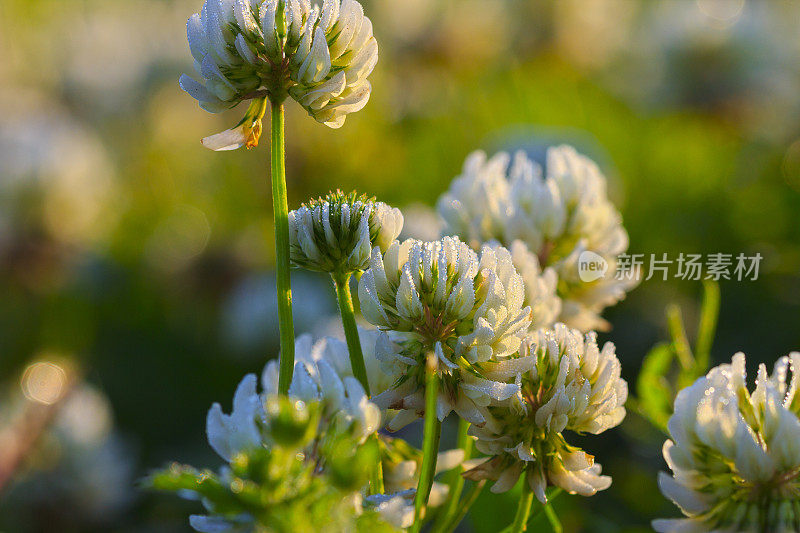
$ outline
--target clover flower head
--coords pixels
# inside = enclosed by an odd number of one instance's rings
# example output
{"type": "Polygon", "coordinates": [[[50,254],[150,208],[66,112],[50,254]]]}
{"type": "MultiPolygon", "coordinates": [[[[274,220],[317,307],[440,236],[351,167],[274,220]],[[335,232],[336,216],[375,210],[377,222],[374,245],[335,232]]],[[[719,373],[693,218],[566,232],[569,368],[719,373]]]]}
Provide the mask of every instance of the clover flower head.
{"type": "MultiPolygon", "coordinates": [[[[180,87],[198,101],[203,109],[216,114],[249,99],[281,101],[288,95],[300,104],[316,120],[333,128],[342,127],[347,114],[365,107],[372,88],[367,78],[378,60],[378,45],[372,33],[372,25],[357,0],[323,0],[321,6],[309,0],[206,0],[200,13],[192,15],[187,22],[187,36],[199,82],[185,74],[180,77],[180,87]]],[[[213,149],[230,149],[231,129],[226,138],[207,140],[206,145],[213,149]]],[[[258,135],[245,138],[249,146],[257,144],[258,135]]],[[[259,131],[262,113],[257,118],[259,131]]]]}
{"type": "Polygon", "coordinates": [[[384,252],[397,237],[403,227],[403,216],[399,209],[392,208],[386,204],[356,193],[345,194],[337,191],[304,204],[298,209],[289,213],[290,257],[293,265],[310,270],[342,274],[348,274],[368,268],[372,248],[377,247],[384,252]]]}
{"type": "Polygon", "coordinates": [[[569,492],[589,496],[610,486],[611,477],[600,475],[601,469],[592,456],[576,447],[569,445],[561,433],[566,430],[598,434],[619,424],[625,416],[624,404],[627,398],[627,385],[620,375],[620,366],[613,343],[606,343],[600,350],[593,332],[585,335],[557,323],[553,329],[542,329],[526,338],[517,358],[503,368],[487,368],[487,378],[517,384],[518,392],[503,401],[494,402],[483,409],[486,421],[483,427],[472,426],[470,433],[477,438],[476,448],[491,457],[464,474],[471,479],[494,479],[493,492],[504,492],[512,487],[523,472],[527,472],[528,481],[539,501],[546,502],[545,490],[548,485],[555,485],[569,492]]]}
{"type": "Polygon", "coordinates": [[[376,347],[376,356],[400,375],[394,387],[373,398],[378,405],[400,411],[388,425],[395,431],[424,412],[425,367],[429,354],[435,354],[437,371],[442,381],[437,406],[437,414],[440,420],[453,410],[472,423],[482,425],[484,420],[477,407],[488,404],[490,398],[503,399],[517,392],[516,385],[493,382],[482,377],[479,363],[494,362],[500,364],[518,349],[530,322],[530,308],[523,307],[524,285],[513,266],[510,253],[505,249],[485,246],[478,255],[457,238],[446,237],[438,241],[428,242],[412,240],[392,243],[384,253],[377,246],[373,251],[369,269],[362,275],[359,285],[359,297],[364,318],[388,334],[376,347]]]}
{"type": "Polygon", "coordinates": [[[589,255],[593,261],[605,262],[607,266],[606,273],[594,281],[584,282],[579,275],[580,262],[584,253],[595,254],[588,249],[585,241],[580,240],[570,254],[554,266],[560,273],[559,279],[561,288],[562,304],[559,319],[571,327],[584,331],[594,330],[607,332],[611,326],[601,315],[604,309],[624,299],[627,293],[639,284],[641,273],[639,267],[620,276],[616,276],[618,262],[616,256],[589,255]]]}
{"type": "Polygon", "coordinates": [[[787,532],[800,530],[800,395],[797,391],[800,353],[794,352],[778,360],[770,376],[764,364],[759,365],[754,392],[750,392],[746,386],[745,356],[741,352],[734,355],[731,363],[718,366],[678,394],[668,426],[671,438],[664,443],[663,454],[673,476],[661,472],[659,479],[660,490],[679,507],[687,518],[654,520],[653,527],[658,532],[753,531],[787,532]]]}
{"type": "MultiPolygon", "coordinates": [[[[320,427],[333,426],[347,428],[353,436],[362,442],[377,430],[380,424],[380,410],[375,404],[369,401],[360,383],[347,371],[336,371],[342,365],[331,358],[329,347],[331,343],[342,342],[335,339],[326,339],[313,343],[310,335],[303,335],[296,340],[296,361],[288,396],[308,404],[319,402],[322,414],[320,427]]],[[[265,407],[266,400],[278,394],[278,362],[273,360],[267,363],[261,377],[262,393],[257,392],[257,378],[253,373],[245,376],[236,390],[231,415],[224,414],[220,405],[216,402],[209,411],[207,418],[207,435],[212,448],[224,459],[229,461],[239,452],[269,444],[262,429],[269,426],[269,414],[265,407]]]]}
{"type": "Polygon", "coordinates": [[[438,202],[438,210],[445,223],[444,234],[458,235],[476,249],[484,243],[495,240],[510,248],[515,240],[524,243],[532,254],[536,255],[542,268],[552,267],[558,275],[558,296],[563,300],[558,320],[584,331],[607,328],[608,324],[599,316],[604,308],[621,300],[636,282],[614,279],[615,258],[628,248],[628,238],[619,213],[607,197],[606,180],[596,164],[569,146],[549,147],[544,170],[521,150],[512,156],[503,152],[489,158],[482,152],[476,152],[468,157],[462,173],[438,202]],[[594,281],[583,282],[578,275],[578,256],[585,251],[591,251],[610,265],[606,275],[594,281]]]}

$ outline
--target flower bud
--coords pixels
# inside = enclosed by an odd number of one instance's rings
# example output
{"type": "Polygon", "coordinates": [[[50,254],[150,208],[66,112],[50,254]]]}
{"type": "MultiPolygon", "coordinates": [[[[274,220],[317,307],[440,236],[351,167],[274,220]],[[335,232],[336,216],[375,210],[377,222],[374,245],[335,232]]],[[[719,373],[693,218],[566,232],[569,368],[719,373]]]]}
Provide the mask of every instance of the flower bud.
{"type": "Polygon", "coordinates": [[[353,192],[347,195],[337,191],[306,203],[298,209],[289,213],[290,257],[293,265],[310,270],[341,274],[346,274],[366,270],[374,246],[383,251],[396,239],[402,229],[403,217],[400,210],[353,192]]]}
{"type": "Polygon", "coordinates": [[[270,396],[265,403],[265,410],[267,422],[267,430],[269,438],[281,446],[290,447],[303,447],[316,429],[316,421],[312,413],[316,408],[308,406],[303,401],[280,396],[270,396]]]}

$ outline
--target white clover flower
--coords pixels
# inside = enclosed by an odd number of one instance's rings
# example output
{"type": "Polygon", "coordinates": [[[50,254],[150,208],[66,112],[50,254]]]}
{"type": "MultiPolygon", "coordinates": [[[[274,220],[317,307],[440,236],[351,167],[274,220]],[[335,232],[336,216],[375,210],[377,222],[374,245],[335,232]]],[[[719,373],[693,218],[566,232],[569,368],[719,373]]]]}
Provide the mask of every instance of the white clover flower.
{"type": "Polygon", "coordinates": [[[545,490],[548,485],[555,485],[571,493],[589,496],[610,486],[611,477],[600,475],[601,469],[592,456],[566,442],[562,431],[598,434],[619,424],[625,416],[624,404],[627,398],[627,384],[620,376],[620,366],[613,344],[607,343],[599,350],[594,332],[584,335],[558,323],[553,330],[540,330],[526,338],[518,357],[504,367],[484,365],[487,378],[518,385],[518,392],[504,401],[494,402],[483,409],[486,423],[483,427],[472,426],[469,433],[477,438],[476,448],[491,457],[465,474],[470,479],[496,479],[491,491],[504,492],[513,487],[521,474],[526,471],[529,484],[540,501],[546,502],[545,490]]]}
{"type": "Polygon", "coordinates": [[[411,527],[414,522],[414,499],[416,491],[411,489],[396,493],[376,494],[367,496],[365,500],[365,504],[372,507],[375,511],[379,513],[382,519],[388,523],[398,528],[403,529],[411,527]]]}
{"type": "MultiPolygon", "coordinates": [[[[371,86],[367,78],[378,60],[378,45],[372,34],[372,24],[364,14],[362,6],[356,0],[323,0],[321,7],[311,0],[206,0],[200,13],[192,15],[187,22],[187,36],[199,82],[186,75],[180,77],[180,87],[197,100],[203,109],[216,113],[232,107],[247,99],[282,101],[288,94],[316,120],[333,128],[342,127],[347,114],[362,109],[370,97],[371,86]]],[[[229,149],[238,145],[257,145],[262,113],[249,118],[243,130],[230,130],[221,138],[209,139],[206,145],[214,149],[229,149]],[[253,126],[258,122],[257,132],[253,126]]]]}
{"type": "Polygon", "coordinates": [[[289,213],[290,257],[293,264],[309,270],[345,274],[366,270],[368,266],[373,246],[385,251],[398,236],[403,227],[403,216],[400,210],[353,192],[345,195],[340,190],[302,205],[300,208],[289,213]]]}
{"type": "Polygon", "coordinates": [[[661,472],[659,479],[660,490],[679,507],[687,518],[654,520],[653,527],[658,532],[759,531],[786,533],[800,530],[800,397],[797,391],[800,353],[794,352],[778,360],[770,377],[764,364],[759,365],[755,389],[751,394],[746,387],[745,354],[737,353],[730,364],[720,365],[679,393],[675,401],[675,410],[667,425],[672,439],[665,442],[663,452],[673,477],[661,472]]]}
{"type": "MultiPolygon", "coordinates": [[[[324,339],[314,344],[309,334],[296,339],[296,358],[292,382],[289,391],[289,396],[307,403],[320,402],[322,409],[321,428],[336,423],[348,428],[363,442],[370,435],[376,432],[380,424],[380,409],[368,399],[360,383],[348,371],[339,375],[336,368],[342,365],[328,360],[330,343],[339,342],[334,339],[324,339]]],[[[239,385],[235,394],[232,413],[228,415],[223,414],[221,406],[215,403],[209,411],[207,418],[207,434],[210,445],[223,459],[230,461],[238,452],[267,444],[261,428],[269,424],[264,406],[267,398],[278,394],[278,362],[272,359],[265,367],[261,378],[262,392],[257,393],[257,377],[253,374],[246,375],[239,385]]]]}
{"type": "Polygon", "coordinates": [[[624,299],[627,292],[638,286],[640,273],[639,269],[623,276],[619,280],[615,275],[617,268],[617,256],[600,256],[607,265],[606,274],[591,282],[582,281],[579,274],[579,261],[582,253],[588,251],[585,241],[580,240],[570,254],[554,266],[560,274],[559,279],[565,288],[562,292],[562,307],[559,319],[571,327],[584,331],[594,330],[605,331],[610,330],[610,324],[600,316],[604,309],[624,299]]]}
{"type": "Polygon", "coordinates": [[[605,177],[594,163],[568,146],[548,148],[545,171],[519,150],[512,159],[507,153],[502,152],[488,159],[483,152],[475,152],[467,158],[462,175],[456,178],[438,203],[438,210],[445,222],[443,233],[457,235],[476,249],[484,243],[496,240],[510,248],[515,241],[520,241],[536,256],[542,268],[552,267],[558,275],[558,295],[563,302],[557,319],[583,331],[608,328],[608,324],[599,316],[604,308],[617,302],[635,285],[635,281],[615,279],[616,257],[628,248],[628,238],[619,213],[607,198],[605,177]],[[595,281],[583,282],[578,275],[578,257],[582,251],[594,252],[610,265],[606,275],[595,281]]]}
{"type": "Polygon", "coordinates": [[[389,334],[376,348],[376,355],[393,371],[399,370],[401,377],[393,388],[372,399],[379,405],[401,411],[389,424],[390,430],[396,430],[422,414],[424,410],[425,364],[428,354],[436,354],[438,372],[442,381],[437,406],[437,414],[440,421],[453,410],[471,423],[481,425],[485,422],[477,407],[490,401],[506,399],[517,391],[517,385],[495,382],[482,377],[479,363],[492,362],[502,365],[502,361],[518,350],[530,321],[530,308],[523,307],[524,286],[512,263],[510,253],[503,248],[484,247],[479,256],[457,238],[446,237],[434,242],[410,241],[392,243],[384,254],[377,246],[373,251],[370,267],[362,276],[358,287],[362,313],[367,320],[389,334]]]}
{"type": "Polygon", "coordinates": [[[230,415],[223,414],[220,403],[214,403],[208,413],[206,423],[206,430],[209,443],[216,453],[230,463],[235,455],[245,450],[262,446],[263,440],[259,422],[264,416],[263,404],[256,390],[257,380],[255,374],[247,374],[238,385],[234,398],[232,411],[230,415]]]}

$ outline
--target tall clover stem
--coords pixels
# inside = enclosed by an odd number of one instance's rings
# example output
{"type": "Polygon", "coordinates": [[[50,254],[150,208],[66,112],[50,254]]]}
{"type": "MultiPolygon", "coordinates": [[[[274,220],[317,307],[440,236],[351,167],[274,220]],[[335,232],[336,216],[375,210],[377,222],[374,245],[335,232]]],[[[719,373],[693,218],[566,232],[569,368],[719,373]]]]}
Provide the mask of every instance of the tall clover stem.
{"type": "Polygon", "coordinates": [[[371,395],[362,349],[356,323],[350,287],[351,272],[344,274],[332,274],[336,291],[339,308],[346,340],[350,357],[351,367],[354,375],[362,385],[367,395],[371,395]]]}
{"type": "Polygon", "coordinates": [[[526,529],[529,516],[534,495],[529,483],[528,479],[527,475],[523,478],[522,491],[519,501],[514,521],[511,528],[512,533],[524,532],[526,529]]]}
{"type": "MultiPolygon", "coordinates": [[[[449,485],[448,498],[433,527],[430,533],[439,533],[447,530],[447,526],[451,523],[459,508],[459,501],[464,488],[465,480],[462,475],[462,467],[459,465],[448,474],[449,478],[449,485]]],[[[463,419],[459,419],[459,423],[457,439],[457,448],[464,450],[464,460],[468,460],[471,456],[473,440],[468,436],[468,431],[470,423],[463,419]]]]}
{"type": "Polygon", "coordinates": [[[291,284],[289,266],[289,244],[288,207],[285,174],[284,107],[282,103],[273,101],[271,105],[271,174],[276,253],[276,278],[278,317],[280,333],[279,392],[287,395],[291,383],[294,364],[294,330],[293,325],[291,284]]]}
{"type": "Polygon", "coordinates": [[[417,486],[417,493],[414,499],[414,524],[411,528],[411,533],[418,533],[422,527],[422,520],[425,516],[425,510],[427,506],[433,484],[433,476],[436,472],[436,461],[439,450],[439,438],[442,433],[442,424],[436,414],[436,400],[439,395],[439,377],[436,372],[436,354],[431,350],[425,362],[425,431],[422,444],[422,463],[419,474],[419,482],[417,486]]]}
{"type": "Polygon", "coordinates": [[[434,477],[441,431],[441,423],[438,418],[436,408],[439,385],[439,380],[436,370],[437,362],[435,354],[432,350],[427,356],[426,365],[425,411],[424,426],[423,456],[415,499],[415,506],[414,523],[410,530],[413,533],[417,533],[421,530],[422,524],[434,477]]]}
{"type": "MultiPolygon", "coordinates": [[[[361,345],[356,322],[350,286],[351,273],[341,274],[334,273],[332,276],[336,291],[338,303],[350,359],[353,374],[363,387],[367,395],[371,397],[371,393],[361,345]]],[[[377,434],[373,434],[371,440],[377,451],[377,463],[372,472],[370,483],[370,494],[381,494],[384,490],[383,475],[380,451],[380,445],[377,434]]]]}
{"type": "Polygon", "coordinates": [[[377,432],[372,434],[370,439],[376,450],[377,463],[371,472],[370,476],[369,493],[372,494],[381,494],[385,493],[382,463],[382,453],[380,440],[377,432]]]}

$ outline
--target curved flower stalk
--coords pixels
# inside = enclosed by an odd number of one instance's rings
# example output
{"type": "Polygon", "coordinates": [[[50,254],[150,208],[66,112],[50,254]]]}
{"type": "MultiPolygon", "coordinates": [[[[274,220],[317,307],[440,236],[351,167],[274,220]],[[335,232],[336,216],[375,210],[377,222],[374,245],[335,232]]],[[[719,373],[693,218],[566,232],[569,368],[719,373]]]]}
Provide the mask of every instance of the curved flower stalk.
{"type": "MultiPolygon", "coordinates": [[[[309,0],[206,0],[200,13],[192,15],[187,22],[187,35],[199,82],[185,74],[180,77],[180,87],[200,102],[202,108],[215,114],[252,98],[255,103],[266,99],[279,104],[289,95],[316,120],[332,128],[342,127],[347,114],[362,109],[370,97],[371,86],[367,78],[378,60],[378,45],[372,33],[372,24],[364,14],[362,6],[356,0],[324,0],[321,6],[309,0]]],[[[264,109],[262,105],[260,115],[256,113],[235,128],[204,140],[204,145],[215,150],[257,145],[264,109]]]]}
{"type": "Polygon", "coordinates": [[[627,398],[627,383],[620,377],[620,366],[613,343],[606,343],[600,350],[593,332],[585,335],[558,323],[553,330],[540,330],[527,337],[516,360],[506,367],[485,364],[487,378],[516,384],[518,392],[507,399],[493,403],[482,410],[487,421],[483,427],[472,426],[469,433],[477,438],[475,448],[491,457],[464,474],[470,480],[490,479],[496,481],[490,490],[502,493],[512,488],[522,473],[526,474],[527,482],[537,498],[545,504],[547,485],[554,485],[572,493],[589,496],[610,486],[611,477],[600,475],[601,468],[592,455],[567,443],[562,433],[566,430],[598,434],[619,424],[626,414],[624,404],[627,398]]]}
{"type": "Polygon", "coordinates": [[[383,253],[400,233],[403,226],[403,216],[400,211],[365,195],[359,196],[354,192],[346,194],[336,190],[323,198],[311,200],[289,214],[290,246],[292,265],[309,270],[346,275],[367,269],[373,247],[378,247],[383,253]]]}
{"type": "MultiPolygon", "coordinates": [[[[362,443],[379,428],[380,421],[380,411],[376,405],[369,401],[359,382],[350,375],[337,372],[338,363],[329,361],[329,344],[337,342],[333,339],[324,339],[314,344],[309,334],[297,338],[295,349],[298,355],[288,396],[308,403],[319,403],[321,407],[321,429],[335,424],[350,428],[352,436],[362,443]]],[[[269,426],[270,419],[268,411],[264,407],[268,399],[278,394],[278,363],[274,360],[267,363],[261,377],[262,393],[257,392],[257,378],[253,373],[245,376],[236,390],[231,415],[224,414],[220,405],[215,403],[209,411],[207,418],[207,434],[210,445],[223,459],[230,461],[235,455],[248,449],[269,445],[265,438],[264,428],[269,426]]]]}
{"type": "Polygon", "coordinates": [[[392,335],[378,343],[376,355],[401,376],[393,388],[373,398],[378,405],[401,411],[389,423],[389,430],[395,430],[421,416],[425,408],[426,360],[429,354],[436,354],[436,372],[441,380],[435,413],[441,421],[453,410],[473,424],[483,425],[485,420],[477,407],[486,405],[492,400],[505,400],[518,391],[517,385],[490,380],[482,375],[482,364],[492,362],[501,366],[519,347],[530,321],[530,308],[523,307],[524,289],[522,279],[513,267],[510,253],[503,248],[484,247],[479,256],[457,238],[446,237],[438,241],[428,242],[410,240],[392,243],[384,254],[378,247],[373,250],[370,268],[362,275],[359,285],[359,297],[363,315],[369,322],[392,335]]]}
{"type": "MultiPolygon", "coordinates": [[[[579,154],[570,145],[548,148],[545,171],[521,151],[512,157],[504,151],[488,159],[484,152],[475,152],[467,158],[461,175],[454,180],[448,192],[439,199],[437,208],[445,223],[444,234],[457,235],[476,249],[484,243],[495,240],[508,247],[519,240],[536,256],[542,268],[552,267],[558,274],[558,296],[563,300],[558,320],[584,331],[607,328],[608,324],[599,316],[604,308],[617,302],[636,284],[635,280],[615,280],[616,258],[628,248],[628,238],[619,213],[607,198],[605,177],[591,160],[579,154]],[[609,267],[605,275],[593,281],[583,282],[578,275],[578,258],[583,251],[589,251],[608,263],[609,267]]],[[[515,257],[515,265],[519,271],[525,268],[515,257]]]]}
{"type": "Polygon", "coordinates": [[[778,360],[770,376],[764,364],[759,365],[755,390],[751,393],[746,386],[745,357],[741,352],[734,355],[731,363],[720,365],[679,393],[675,401],[675,409],[668,425],[672,440],[665,441],[663,454],[673,474],[660,473],[659,484],[662,492],[680,508],[686,518],[654,520],[653,528],[660,532],[752,531],[791,532],[800,530],[800,395],[797,390],[800,353],[795,352],[778,360]]]}

